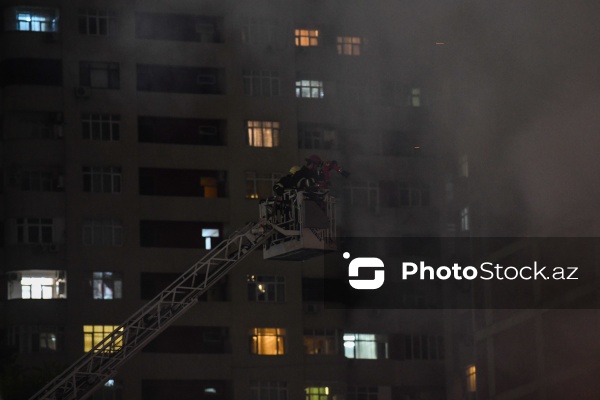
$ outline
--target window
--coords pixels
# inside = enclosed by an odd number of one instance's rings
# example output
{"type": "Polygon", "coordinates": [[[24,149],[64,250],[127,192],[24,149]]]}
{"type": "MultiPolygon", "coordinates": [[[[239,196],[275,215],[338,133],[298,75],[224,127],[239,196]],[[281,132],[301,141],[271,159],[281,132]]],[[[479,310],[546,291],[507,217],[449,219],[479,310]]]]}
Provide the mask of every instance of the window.
{"type": "Polygon", "coordinates": [[[138,116],[138,133],[139,141],[145,143],[161,143],[176,144],[199,145],[223,145],[225,141],[224,136],[226,120],[215,120],[184,118],[180,118],[145,116],[138,116]]]}
{"type": "Polygon", "coordinates": [[[379,388],[375,386],[349,386],[347,394],[347,400],[378,400],[379,394],[379,388]]]}
{"type": "Polygon", "coordinates": [[[135,15],[135,36],[139,39],[162,40],[209,43],[218,43],[222,42],[222,18],[218,17],[182,14],[137,13],[135,15]]]}
{"type": "Polygon", "coordinates": [[[63,82],[62,67],[62,61],[59,59],[20,58],[11,58],[2,60],[1,66],[0,85],[4,86],[15,85],[58,86],[62,86],[63,82]]]}
{"type": "Polygon", "coordinates": [[[305,329],[303,338],[305,354],[314,355],[333,355],[338,354],[338,337],[337,330],[333,329],[326,329],[305,329]]]}
{"type": "Polygon", "coordinates": [[[471,229],[470,228],[469,207],[465,207],[461,209],[460,214],[460,221],[461,231],[468,231],[471,229]]]}
{"type": "Polygon", "coordinates": [[[64,179],[60,176],[50,171],[38,170],[23,170],[19,172],[21,179],[20,185],[22,191],[43,192],[61,191],[64,187],[64,179]]]}
{"type": "Polygon", "coordinates": [[[429,206],[429,191],[427,188],[423,187],[417,185],[413,186],[405,184],[400,184],[399,189],[399,206],[429,206]]]}
{"type": "Polygon", "coordinates": [[[210,249],[214,247],[218,243],[221,236],[222,228],[222,223],[215,223],[191,221],[148,221],[142,220],[140,223],[140,243],[142,247],[158,247],[181,248],[210,249]]]}
{"type": "Polygon", "coordinates": [[[466,391],[470,393],[472,393],[476,392],[476,366],[474,365],[470,365],[466,368],[465,372],[466,384],[466,391]]]}
{"type": "Polygon", "coordinates": [[[246,172],[246,198],[250,199],[265,198],[272,195],[273,187],[278,181],[283,174],[277,173],[246,172]]]}
{"type": "Polygon", "coordinates": [[[225,69],[221,68],[211,68],[161,65],[139,64],[136,67],[137,91],[198,94],[213,95],[225,94],[225,69]]]}
{"type": "Polygon", "coordinates": [[[110,272],[92,272],[92,279],[93,299],[111,300],[116,299],[122,299],[122,279],[120,273],[110,272]]]}
{"type": "Polygon", "coordinates": [[[20,353],[50,353],[64,350],[64,328],[56,326],[43,326],[13,326],[6,329],[7,344],[15,349],[20,353]]]}
{"type": "Polygon", "coordinates": [[[368,181],[366,182],[353,182],[344,188],[344,199],[349,205],[366,207],[373,210],[379,206],[379,186],[378,182],[368,181]]]}
{"type": "Polygon", "coordinates": [[[229,352],[229,329],[225,327],[191,326],[170,326],[150,342],[142,351],[146,353],[196,354],[223,354],[229,352]]]}
{"type": "Polygon", "coordinates": [[[121,193],[121,180],[122,176],[120,167],[110,166],[108,167],[88,166],[82,168],[83,178],[83,189],[85,192],[98,193],[121,193]]]}
{"type": "Polygon", "coordinates": [[[405,338],[405,358],[411,360],[440,360],[444,359],[444,351],[443,338],[440,336],[414,335],[407,335],[405,338]]]}
{"type": "Polygon", "coordinates": [[[278,72],[265,70],[243,70],[243,85],[244,95],[249,96],[280,96],[280,80],[278,72]]]}
{"type": "Polygon", "coordinates": [[[23,270],[8,273],[8,299],[38,299],[42,300],[55,299],[66,299],[66,272],[61,270],[23,270]]]}
{"type": "Polygon", "coordinates": [[[58,31],[59,12],[58,8],[44,7],[19,6],[17,7],[10,7],[5,10],[4,26],[6,31],[19,31],[42,32],[54,32],[58,31]]]}
{"type": "Polygon", "coordinates": [[[80,77],[80,85],[88,87],[104,89],[119,89],[120,85],[120,72],[118,63],[102,62],[89,62],[85,61],[80,63],[79,69],[80,77]]]}
{"type": "Polygon", "coordinates": [[[362,42],[360,37],[349,37],[337,37],[337,52],[339,55],[358,56],[361,54],[361,46],[362,42]]]}
{"type": "Polygon", "coordinates": [[[250,339],[251,341],[250,346],[250,351],[252,354],[263,355],[283,355],[285,352],[285,329],[279,328],[253,328],[250,332],[250,339]]]}
{"type": "Polygon", "coordinates": [[[422,105],[421,90],[420,88],[410,88],[409,106],[414,107],[419,107],[422,105]]]}
{"type": "Polygon", "coordinates": [[[337,148],[337,133],[332,127],[321,124],[314,124],[304,123],[299,125],[298,129],[299,147],[305,149],[324,149],[328,150],[337,148]]]}
{"type": "MultiPolygon", "coordinates": [[[[89,352],[98,344],[117,329],[119,325],[83,325],[84,343],[84,351],[89,352]]],[[[123,344],[123,327],[122,329],[113,336],[113,340],[110,346],[106,351],[113,352],[120,350],[123,344]]]]}
{"type": "Polygon", "coordinates": [[[242,28],[242,39],[244,43],[258,45],[266,45],[276,43],[278,26],[277,19],[257,17],[248,17],[244,22],[242,28]]]}
{"type": "Polygon", "coordinates": [[[248,300],[256,302],[285,302],[285,280],[283,277],[275,276],[265,276],[247,275],[248,300]]]}
{"type": "Polygon", "coordinates": [[[123,246],[123,229],[122,222],[117,219],[88,219],[83,222],[83,244],[87,246],[123,246]]]}
{"type": "Polygon", "coordinates": [[[140,168],[139,172],[140,194],[144,195],[165,196],[200,197],[209,198],[226,197],[227,171],[170,169],[148,168],[140,168]]]}
{"type": "Polygon", "coordinates": [[[4,116],[5,138],[16,139],[57,139],[63,137],[63,114],[51,112],[16,112],[4,116]]]}
{"type": "Polygon", "coordinates": [[[248,138],[248,144],[252,147],[278,147],[279,143],[280,123],[276,121],[246,121],[246,127],[248,138]]]}
{"type": "Polygon", "coordinates": [[[54,222],[52,218],[17,218],[17,243],[22,244],[50,244],[54,242],[53,236],[53,230],[54,222]]]}
{"type": "Polygon", "coordinates": [[[459,162],[459,176],[467,178],[469,175],[469,169],[468,156],[464,155],[460,157],[459,162]]]}
{"type": "Polygon", "coordinates": [[[343,335],[344,347],[344,354],[346,358],[361,359],[388,359],[387,338],[385,335],[371,334],[365,334],[347,333],[343,335]]]}
{"type": "Polygon", "coordinates": [[[330,396],[330,388],[326,386],[309,386],[305,388],[305,400],[329,400],[330,396]]]}
{"type": "Polygon", "coordinates": [[[295,29],[295,45],[299,47],[307,47],[318,46],[319,42],[319,31],[315,29],[311,30],[305,29],[295,29]]]}
{"type": "Polygon", "coordinates": [[[116,141],[120,140],[120,116],[113,114],[86,114],[81,115],[82,121],[82,138],[87,140],[108,141],[116,141]]]}
{"type": "Polygon", "coordinates": [[[324,98],[323,81],[317,80],[296,80],[296,97],[301,98],[324,98]]]}
{"type": "Polygon", "coordinates": [[[278,381],[250,381],[250,400],[287,400],[287,383],[278,381]]]}
{"type": "Polygon", "coordinates": [[[113,34],[115,29],[116,14],[113,10],[107,9],[84,8],[80,8],[78,20],[79,24],[79,33],[84,35],[107,36],[113,34]]]}

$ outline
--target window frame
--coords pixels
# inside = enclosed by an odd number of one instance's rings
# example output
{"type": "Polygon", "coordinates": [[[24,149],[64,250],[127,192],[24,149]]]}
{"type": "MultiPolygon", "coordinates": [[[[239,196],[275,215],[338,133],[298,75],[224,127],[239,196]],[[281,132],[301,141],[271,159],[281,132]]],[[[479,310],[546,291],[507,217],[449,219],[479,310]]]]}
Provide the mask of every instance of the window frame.
{"type": "Polygon", "coordinates": [[[251,147],[272,148],[279,147],[280,143],[280,137],[281,127],[279,121],[259,120],[246,120],[245,125],[248,145],[251,147]]]}
{"type": "Polygon", "coordinates": [[[295,41],[295,45],[302,48],[307,47],[315,47],[319,45],[319,29],[305,29],[301,28],[299,29],[295,29],[294,34],[295,41]]]}
{"type": "Polygon", "coordinates": [[[96,219],[84,219],[82,226],[82,244],[85,246],[106,246],[119,247],[123,246],[123,226],[120,219],[108,218],[98,218],[96,219]]]}
{"type": "Polygon", "coordinates": [[[260,303],[285,303],[285,298],[286,287],[285,277],[272,275],[247,275],[246,279],[247,281],[248,301],[260,303]]]}
{"type": "Polygon", "coordinates": [[[336,40],[337,54],[347,56],[360,56],[362,52],[362,48],[364,41],[361,37],[353,36],[337,36],[336,40]]]}
{"type": "Polygon", "coordinates": [[[117,300],[122,299],[123,278],[119,272],[105,271],[93,271],[91,281],[90,281],[92,289],[92,298],[95,300],[117,300]],[[107,288],[111,292],[107,294],[107,288]]]}
{"type": "Polygon", "coordinates": [[[286,332],[286,328],[252,328],[250,331],[250,353],[255,355],[268,356],[280,356],[286,354],[286,346],[285,342],[286,332]],[[274,342],[269,343],[269,338],[274,338],[274,342]]]}
{"type": "Polygon", "coordinates": [[[95,36],[112,36],[115,30],[116,16],[116,12],[109,8],[101,8],[87,7],[87,8],[78,8],[78,31],[80,35],[95,36]]]}
{"type": "Polygon", "coordinates": [[[295,89],[296,97],[299,98],[324,99],[324,83],[322,80],[310,79],[300,79],[295,82],[295,89]]]}
{"type": "Polygon", "coordinates": [[[120,141],[120,128],[121,118],[119,114],[82,113],[81,118],[82,139],[93,141],[120,141]]]}
{"type": "Polygon", "coordinates": [[[120,64],[116,62],[79,61],[79,81],[81,86],[97,89],[120,89],[120,64]],[[101,82],[105,80],[107,82],[101,82]]]}
{"type": "Polygon", "coordinates": [[[83,191],[89,193],[109,193],[114,194],[121,193],[122,183],[122,170],[120,166],[83,166],[82,169],[83,187],[83,191]]]}
{"type": "Polygon", "coordinates": [[[334,328],[313,328],[311,329],[304,329],[303,338],[304,350],[304,354],[320,356],[321,355],[339,355],[339,330],[334,328]],[[325,349],[321,352],[321,345],[325,349]]]}
{"type": "Polygon", "coordinates": [[[281,83],[279,71],[243,69],[242,73],[243,87],[244,95],[252,97],[276,97],[281,95],[281,83]]]}

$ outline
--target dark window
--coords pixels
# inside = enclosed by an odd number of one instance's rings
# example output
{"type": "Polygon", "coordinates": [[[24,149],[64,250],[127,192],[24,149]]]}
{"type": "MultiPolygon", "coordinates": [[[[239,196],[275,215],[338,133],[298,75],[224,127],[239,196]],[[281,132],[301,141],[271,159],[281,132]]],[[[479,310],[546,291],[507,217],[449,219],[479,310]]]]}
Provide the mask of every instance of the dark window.
{"type": "Polygon", "coordinates": [[[225,143],[224,138],[226,120],[213,120],[186,118],[140,116],[138,119],[139,142],[156,143],[182,144],[199,145],[222,145],[225,143]]]}
{"type": "Polygon", "coordinates": [[[15,85],[30,85],[53,86],[62,86],[62,60],[25,58],[18,58],[5,60],[2,64],[2,86],[15,85]]]}
{"type": "Polygon", "coordinates": [[[135,22],[136,33],[136,38],[159,40],[188,41],[210,43],[217,43],[222,42],[221,33],[221,18],[217,17],[198,16],[171,14],[136,13],[135,22]]]}
{"type": "Polygon", "coordinates": [[[224,327],[181,326],[173,326],[168,328],[144,348],[143,352],[158,353],[202,354],[214,354],[225,353],[229,351],[228,340],[228,328],[224,327]]]}
{"type": "Polygon", "coordinates": [[[190,400],[229,400],[233,398],[231,381],[215,380],[142,380],[142,398],[145,400],[160,400],[167,399],[190,400]]]}
{"type": "Polygon", "coordinates": [[[155,65],[137,64],[137,89],[140,91],[182,93],[203,94],[225,94],[225,88],[224,81],[225,73],[223,69],[212,68],[190,67],[155,65]]]}
{"type": "Polygon", "coordinates": [[[185,221],[140,221],[140,246],[145,247],[193,248],[209,249],[215,246],[218,242],[222,233],[222,224],[216,223],[185,221]]]}
{"type": "Polygon", "coordinates": [[[184,196],[214,198],[219,197],[225,197],[226,183],[226,171],[212,171],[194,170],[142,168],[139,170],[140,188],[140,194],[145,195],[172,196],[184,196]]]}

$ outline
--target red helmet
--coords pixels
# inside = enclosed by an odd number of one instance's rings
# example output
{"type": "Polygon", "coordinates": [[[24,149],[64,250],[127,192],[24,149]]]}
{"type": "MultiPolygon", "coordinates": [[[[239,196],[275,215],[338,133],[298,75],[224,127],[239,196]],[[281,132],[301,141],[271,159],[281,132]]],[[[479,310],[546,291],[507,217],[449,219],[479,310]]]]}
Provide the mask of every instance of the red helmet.
{"type": "Polygon", "coordinates": [[[322,163],[322,161],[320,157],[316,155],[312,154],[309,158],[306,158],[306,161],[309,163],[317,164],[318,165],[322,163]]]}

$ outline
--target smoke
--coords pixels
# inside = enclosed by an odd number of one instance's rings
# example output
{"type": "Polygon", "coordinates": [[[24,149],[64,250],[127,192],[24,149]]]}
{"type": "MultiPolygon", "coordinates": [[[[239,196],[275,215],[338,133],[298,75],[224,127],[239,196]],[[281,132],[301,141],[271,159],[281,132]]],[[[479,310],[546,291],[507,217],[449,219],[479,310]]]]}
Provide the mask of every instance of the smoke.
{"type": "Polygon", "coordinates": [[[468,152],[478,189],[487,193],[483,214],[499,233],[517,231],[522,234],[541,235],[592,235],[590,224],[580,224],[598,213],[593,209],[599,202],[597,150],[600,146],[598,108],[600,104],[600,80],[597,73],[600,57],[597,47],[600,31],[596,20],[600,6],[597,2],[582,0],[568,2],[528,0],[524,1],[465,1],[453,3],[442,16],[436,11],[436,31],[444,33],[446,44],[438,55],[434,77],[441,90],[441,100],[433,111],[440,130],[453,130],[456,149],[468,152]]]}

